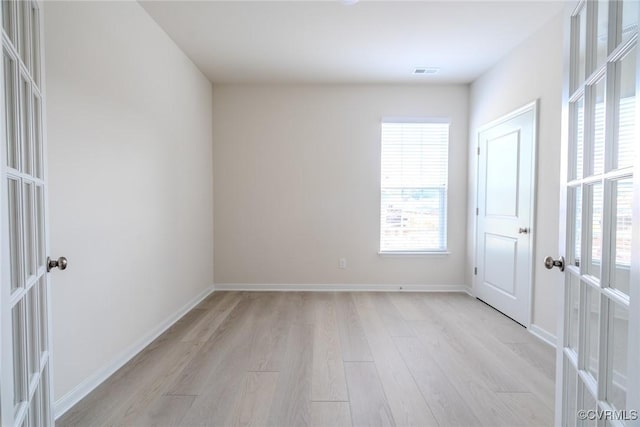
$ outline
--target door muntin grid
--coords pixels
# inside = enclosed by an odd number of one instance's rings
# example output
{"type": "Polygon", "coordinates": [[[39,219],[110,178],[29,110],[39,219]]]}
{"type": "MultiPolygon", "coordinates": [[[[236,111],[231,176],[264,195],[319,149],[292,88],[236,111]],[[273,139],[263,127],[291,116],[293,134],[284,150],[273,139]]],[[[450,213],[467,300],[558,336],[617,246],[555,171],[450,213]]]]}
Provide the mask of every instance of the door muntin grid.
{"type": "MultiPolygon", "coordinates": [[[[638,14],[637,3],[612,1],[581,1],[571,16],[569,84],[569,147],[567,191],[567,237],[568,265],[565,277],[565,317],[563,337],[563,425],[589,425],[593,421],[576,419],[576,409],[626,410],[626,388],[629,294],[629,282],[624,270],[630,265],[631,231],[631,197],[633,185],[633,171],[630,159],[637,144],[635,133],[635,120],[637,76],[636,57],[638,34],[638,14]]],[[[624,420],[608,420],[606,425],[622,425],[624,420]]],[[[592,425],[605,425],[603,420],[592,425]]]]}
{"type": "Polygon", "coordinates": [[[44,426],[53,424],[51,406],[49,371],[48,303],[45,261],[46,246],[45,237],[45,199],[43,125],[43,99],[41,91],[40,6],[37,1],[3,0],[0,7],[2,18],[2,55],[3,135],[3,151],[0,157],[3,175],[1,195],[5,198],[8,214],[5,227],[9,236],[8,254],[3,254],[3,267],[11,271],[3,277],[2,310],[9,310],[8,327],[3,326],[3,333],[12,336],[3,338],[3,344],[10,344],[13,349],[10,363],[2,365],[3,395],[12,390],[13,398],[2,398],[2,425],[44,426]],[[13,402],[10,409],[7,402],[13,402]]]}

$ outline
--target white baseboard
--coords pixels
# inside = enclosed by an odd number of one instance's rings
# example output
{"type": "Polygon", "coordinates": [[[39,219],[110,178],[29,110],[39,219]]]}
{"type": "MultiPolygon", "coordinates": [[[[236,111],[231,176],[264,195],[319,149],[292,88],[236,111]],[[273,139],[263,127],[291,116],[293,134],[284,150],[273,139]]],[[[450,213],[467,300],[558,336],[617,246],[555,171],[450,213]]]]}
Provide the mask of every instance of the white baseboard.
{"type": "Polygon", "coordinates": [[[86,379],[69,392],[54,403],[54,414],[56,420],[118,370],[188,312],[214,291],[214,287],[210,286],[174,313],[139,340],[124,351],[107,365],[86,379]]]}
{"type": "Polygon", "coordinates": [[[531,324],[529,328],[528,327],[529,332],[547,344],[555,348],[557,341],[557,337],[549,332],[534,324],[531,324]]]}
{"type": "Polygon", "coordinates": [[[410,285],[378,284],[249,284],[227,283],[214,284],[215,291],[296,291],[319,292],[392,292],[396,291],[403,292],[464,292],[469,293],[469,288],[465,285],[430,285],[426,284],[418,285],[414,284],[410,285]]]}

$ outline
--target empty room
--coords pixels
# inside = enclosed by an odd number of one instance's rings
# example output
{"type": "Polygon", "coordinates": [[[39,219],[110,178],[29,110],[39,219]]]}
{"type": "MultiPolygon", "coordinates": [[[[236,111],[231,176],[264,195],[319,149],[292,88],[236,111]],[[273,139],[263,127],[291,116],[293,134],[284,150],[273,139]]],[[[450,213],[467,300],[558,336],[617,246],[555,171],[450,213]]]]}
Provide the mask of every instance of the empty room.
{"type": "Polygon", "coordinates": [[[640,180],[639,107],[638,0],[470,0],[110,1],[2,0],[0,247],[0,425],[9,427],[84,426],[472,426],[640,427],[640,180]]]}

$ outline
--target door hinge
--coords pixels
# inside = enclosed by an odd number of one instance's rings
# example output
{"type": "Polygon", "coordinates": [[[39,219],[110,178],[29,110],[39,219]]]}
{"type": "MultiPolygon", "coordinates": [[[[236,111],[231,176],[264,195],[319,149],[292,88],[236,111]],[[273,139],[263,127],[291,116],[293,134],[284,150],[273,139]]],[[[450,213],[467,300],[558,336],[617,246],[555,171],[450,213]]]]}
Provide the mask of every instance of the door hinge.
{"type": "Polygon", "coordinates": [[[479,209],[477,206],[476,211],[476,216],[480,215],[479,214],[479,209]]]}
{"type": "Polygon", "coordinates": [[[477,150],[477,154],[479,157],[480,153],[480,148],[478,145],[477,150]]]}
{"type": "Polygon", "coordinates": [[[474,275],[477,275],[478,271],[478,268],[476,267],[474,267],[474,275]]]}

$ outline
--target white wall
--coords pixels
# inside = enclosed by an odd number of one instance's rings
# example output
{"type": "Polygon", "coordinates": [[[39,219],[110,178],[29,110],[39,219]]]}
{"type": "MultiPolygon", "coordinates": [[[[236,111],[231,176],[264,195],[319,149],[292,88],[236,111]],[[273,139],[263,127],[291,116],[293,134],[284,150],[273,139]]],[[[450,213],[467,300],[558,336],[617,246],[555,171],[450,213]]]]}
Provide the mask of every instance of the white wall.
{"type": "Polygon", "coordinates": [[[345,85],[214,85],[213,97],[214,147],[214,208],[215,284],[366,284],[461,285],[465,283],[464,275],[466,226],[468,86],[438,86],[416,85],[393,86],[345,85]],[[380,120],[386,116],[445,116],[451,118],[448,234],[450,255],[435,257],[379,257],[380,120]],[[347,269],[338,269],[341,256],[347,259],[347,269]]]}
{"type": "Polygon", "coordinates": [[[55,256],[66,255],[70,261],[68,271],[51,273],[52,293],[55,398],[59,399],[91,380],[134,345],[154,331],[182,307],[213,285],[212,203],[211,84],[136,2],[45,2],[48,145],[49,179],[50,253],[55,256]]]}
{"type": "Polygon", "coordinates": [[[470,96],[469,190],[467,226],[470,231],[467,246],[469,264],[466,269],[467,282],[472,283],[474,252],[475,197],[477,157],[476,153],[478,128],[536,99],[540,99],[539,114],[536,227],[534,231],[535,241],[533,316],[533,324],[552,335],[556,335],[556,305],[555,297],[557,289],[561,285],[562,275],[544,268],[542,260],[548,255],[558,256],[559,209],[561,93],[562,87],[562,51],[563,29],[562,14],[560,14],[488,71],[471,85],[470,96]]]}

